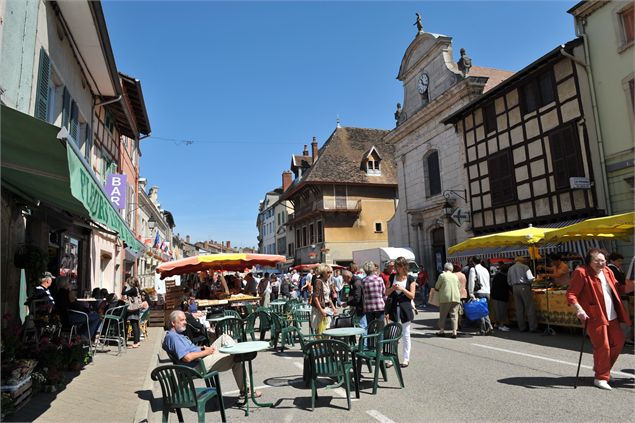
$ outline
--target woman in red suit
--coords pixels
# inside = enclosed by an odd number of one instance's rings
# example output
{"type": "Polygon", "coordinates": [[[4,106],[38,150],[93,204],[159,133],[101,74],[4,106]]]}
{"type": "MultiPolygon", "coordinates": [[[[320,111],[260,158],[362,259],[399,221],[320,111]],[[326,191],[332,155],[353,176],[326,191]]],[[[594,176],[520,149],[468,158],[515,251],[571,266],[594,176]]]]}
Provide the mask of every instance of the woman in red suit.
{"type": "Polygon", "coordinates": [[[588,320],[587,325],[587,333],[590,339],[593,349],[595,376],[594,385],[602,389],[611,390],[609,383],[610,377],[610,371],[622,349],[625,339],[620,323],[631,324],[628,314],[624,308],[617,290],[617,283],[612,272],[607,268],[605,254],[601,249],[590,249],[585,258],[585,266],[578,267],[573,273],[567,293],[568,304],[575,306],[577,316],[583,323],[588,320]]]}

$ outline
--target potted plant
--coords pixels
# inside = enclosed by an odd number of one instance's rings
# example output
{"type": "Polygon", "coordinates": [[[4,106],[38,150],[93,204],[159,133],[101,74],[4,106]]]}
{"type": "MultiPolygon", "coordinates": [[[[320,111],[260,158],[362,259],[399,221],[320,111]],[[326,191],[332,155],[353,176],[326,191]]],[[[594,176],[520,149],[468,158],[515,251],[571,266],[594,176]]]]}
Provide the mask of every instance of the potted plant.
{"type": "Polygon", "coordinates": [[[26,270],[28,279],[31,284],[32,285],[36,284],[40,275],[48,269],[49,257],[48,252],[43,250],[36,246],[31,244],[24,244],[16,252],[14,256],[14,265],[19,268],[22,268],[26,270]]]}

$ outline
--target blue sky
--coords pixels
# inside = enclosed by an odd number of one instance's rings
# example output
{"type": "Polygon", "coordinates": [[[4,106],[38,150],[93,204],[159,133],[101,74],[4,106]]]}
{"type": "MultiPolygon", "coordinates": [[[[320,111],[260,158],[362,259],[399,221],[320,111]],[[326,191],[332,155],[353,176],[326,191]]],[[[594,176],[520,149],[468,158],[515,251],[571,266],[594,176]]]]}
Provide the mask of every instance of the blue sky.
{"type": "Polygon", "coordinates": [[[103,1],[103,7],[118,70],[141,80],[153,136],[142,141],[141,175],[152,185],[158,185],[161,207],[173,213],[179,234],[192,236],[193,241],[212,239],[242,246],[256,246],[258,204],[266,192],[281,185],[281,173],[289,167],[291,154],[299,154],[315,135],[320,147],[335,128],[338,115],[343,126],[393,129],[395,104],[402,101],[402,86],[396,77],[403,54],[415,35],[415,11],[421,14],[425,31],[453,36],[455,61],[464,47],[475,65],[517,71],[564,42],[575,37],[572,17],[565,12],[578,1],[523,1],[315,2],[103,1]]]}

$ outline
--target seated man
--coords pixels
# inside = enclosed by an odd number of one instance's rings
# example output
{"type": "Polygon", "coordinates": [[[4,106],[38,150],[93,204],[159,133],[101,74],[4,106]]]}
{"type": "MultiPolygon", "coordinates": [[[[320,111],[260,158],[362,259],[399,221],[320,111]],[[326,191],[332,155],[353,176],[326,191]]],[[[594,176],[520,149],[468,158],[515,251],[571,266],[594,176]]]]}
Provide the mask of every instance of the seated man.
{"type": "MultiPolygon", "coordinates": [[[[239,402],[244,402],[245,398],[245,387],[243,383],[243,368],[240,362],[235,362],[231,355],[222,353],[216,350],[224,343],[233,344],[235,341],[229,336],[225,334],[221,336],[210,346],[196,346],[183,334],[186,329],[186,317],[184,312],[175,309],[170,315],[170,321],[172,329],[166,332],[162,347],[168,354],[172,360],[178,360],[178,364],[195,367],[197,364],[198,359],[202,359],[207,371],[225,371],[232,369],[233,375],[241,395],[239,402]]],[[[256,391],[255,397],[260,397],[261,393],[256,391]]]]}

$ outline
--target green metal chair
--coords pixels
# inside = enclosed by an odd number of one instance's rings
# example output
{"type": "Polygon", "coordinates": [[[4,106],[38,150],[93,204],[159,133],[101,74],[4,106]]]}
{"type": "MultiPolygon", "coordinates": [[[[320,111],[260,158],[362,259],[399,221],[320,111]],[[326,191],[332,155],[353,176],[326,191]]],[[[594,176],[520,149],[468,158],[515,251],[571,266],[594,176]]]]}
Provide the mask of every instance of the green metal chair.
{"type": "Polygon", "coordinates": [[[126,345],[125,318],[128,306],[129,305],[123,305],[108,309],[105,314],[103,319],[98,329],[94,348],[96,353],[97,348],[101,347],[105,348],[106,344],[110,342],[115,342],[118,347],[118,354],[120,354],[123,347],[124,353],[127,347],[126,345]]]}
{"type": "Polygon", "coordinates": [[[216,340],[223,334],[227,334],[233,338],[237,342],[242,342],[246,341],[246,336],[244,324],[242,319],[233,317],[231,317],[221,320],[216,323],[215,328],[216,340]]]}
{"type": "Polygon", "coordinates": [[[402,334],[402,327],[400,323],[392,323],[387,324],[380,333],[369,334],[361,338],[356,355],[357,361],[364,360],[375,365],[372,395],[377,393],[379,371],[381,371],[385,382],[387,378],[384,361],[390,361],[395,369],[401,388],[405,387],[404,386],[398,355],[398,344],[402,334]],[[365,348],[363,342],[364,338],[367,342],[365,348]],[[370,348],[374,343],[374,348],[370,348]]]}
{"type": "MultiPolygon", "coordinates": [[[[350,349],[348,345],[341,341],[328,339],[310,342],[305,346],[304,351],[308,356],[310,367],[310,380],[312,392],[311,402],[312,412],[315,407],[315,400],[317,393],[317,380],[321,377],[326,377],[343,380],[346,389],[347,403],[348,411],[351,407],[350,382],[350,374],[352,370],[352,363],[350,355],[350,349]]],[[[339,387],[340,384],[326,386],[328,388],[335,387],[339,387]]]]}
{"type": "Polygon", "coordinates": [[[167,423],[169,419],[169,414],[172,410],[176,411],[179,422],[184,422],[183,418],[181,408],[195,408],[198,415],[198,423],[205,423],[205,406],[208,400],[215,397],[218,398],[219,407],[222,423],[226,422],[225,410],[218,373],[217,371],[213,371],[203,374],[192,368],[180,365],[168,365],[156,368],[152,371],[151,376],[152,380],[159,381],[161,387],[163,398],[163,415],[162,422],[167,423]],[[193,382],[197,379],[208,379],[213,378],[215,387],[195,387],[193,382]]]}
{"type": "Polygon", "coordinates": [[[150,316],[150,312],[151,308],[149,307],[141,314],[139,322],[140,330],[145,340],[149,339],[148,338],[147,324],[150,316]]]}

